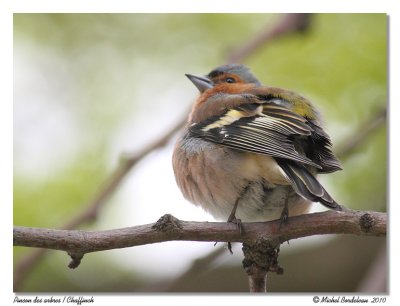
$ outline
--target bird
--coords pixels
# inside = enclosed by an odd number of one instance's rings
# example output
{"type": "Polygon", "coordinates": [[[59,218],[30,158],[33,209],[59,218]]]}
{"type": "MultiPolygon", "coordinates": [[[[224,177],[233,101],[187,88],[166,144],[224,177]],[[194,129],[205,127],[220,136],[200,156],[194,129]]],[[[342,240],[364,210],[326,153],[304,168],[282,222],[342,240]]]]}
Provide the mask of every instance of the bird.
{"type": "Polygon", "coordinates": [[[343,207],[337,203],[316,178],[318,174],[335,172],[342,169],[340,162],[333,152],[331,139],[322,126],[320,113],[308,99],[293,91],[276,87],[262,85],[247,66],[240,64],[227,64],[215,68],[205,76],[186,74],[187,78],[196,86],[200,93],[193,105],[186,124],[174,147],[172,162],[176,182],[185,198],[196,205],[201,207],[216,219],[235,223],[280,220],[281,225],[286,223],[293,216],[308,213],[313,202],[318,202],[329,209],[340,211],[343,207]]]}

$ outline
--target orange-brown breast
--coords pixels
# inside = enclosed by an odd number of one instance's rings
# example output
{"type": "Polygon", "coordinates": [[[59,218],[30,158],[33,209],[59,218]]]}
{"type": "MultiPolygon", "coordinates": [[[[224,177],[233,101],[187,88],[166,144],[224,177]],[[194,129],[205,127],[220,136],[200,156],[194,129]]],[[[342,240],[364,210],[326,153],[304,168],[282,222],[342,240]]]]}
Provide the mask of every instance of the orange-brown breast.
{"type": "Polygon", "coordinates": [[[235,107],[245,103],[250,102],[242,97],[238,96],[238,94],[249,93],[254,89],[256,85],[252,84],[225,84],[219,84],[211,89],[207,90],[202,94],[200,96],[194,104],[193,106],[191,115],[189,119],[189,123],[197,123],[205,120],[214,116],[220,115],[224,113],[227,109],[235,107]]]}

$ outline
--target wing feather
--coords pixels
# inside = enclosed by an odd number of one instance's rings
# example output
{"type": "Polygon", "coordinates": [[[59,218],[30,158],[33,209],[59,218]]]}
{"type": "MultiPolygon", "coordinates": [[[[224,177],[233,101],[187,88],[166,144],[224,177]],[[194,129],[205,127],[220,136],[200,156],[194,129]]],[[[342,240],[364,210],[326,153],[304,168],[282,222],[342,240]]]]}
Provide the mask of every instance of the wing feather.
{"type": "Polygon", "coordinates": [[[328,208],[338,210],[342,210],[341,206],[335,202],[335,201],[318,181],[309,171],[302,166],[291,163],[279,161],[278,162],[279,165],[284,172],[291,183],[294,189],[298,194],[307,199],[314,202],[318,201],[328,208]]]}
{"type": "Polygon", "coordinates": [[[282,159],[289,160],[317,168],[319,172],[332,172],[340,169],[340,163],[331,151],[331,142],[329,137],[319,125],[314,121],[299,115],[292,110],[288,101],[271,97],[268,101],[265,96],[255,99],[254,95],[252,99],[253,103],[249,103],[249,94],[243,97],[243,104],[232,108],[219,115],[200,123],[195,123],[188,129],[192,135],[239,150],[263,154],[282,159]]]}

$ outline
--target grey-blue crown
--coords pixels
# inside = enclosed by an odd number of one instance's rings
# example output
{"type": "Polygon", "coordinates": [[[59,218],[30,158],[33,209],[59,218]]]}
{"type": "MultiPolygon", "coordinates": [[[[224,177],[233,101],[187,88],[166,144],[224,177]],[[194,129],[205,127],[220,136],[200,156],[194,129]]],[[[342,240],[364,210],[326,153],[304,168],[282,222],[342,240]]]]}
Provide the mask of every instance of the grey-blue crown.
{"type": "Polygon", "coordinates": [[[228,73],[235,74],[239,76],[247,83],[253,83],[259,85],[261,85],[260,84],[259,80],[255,77],[251,71],[247,66],[239,64],[230,64],[226,65],[223,65],[216,68],[211,71],[208,75],[208,77],[212,78],[217,76],[222,73],[228,73]]]}

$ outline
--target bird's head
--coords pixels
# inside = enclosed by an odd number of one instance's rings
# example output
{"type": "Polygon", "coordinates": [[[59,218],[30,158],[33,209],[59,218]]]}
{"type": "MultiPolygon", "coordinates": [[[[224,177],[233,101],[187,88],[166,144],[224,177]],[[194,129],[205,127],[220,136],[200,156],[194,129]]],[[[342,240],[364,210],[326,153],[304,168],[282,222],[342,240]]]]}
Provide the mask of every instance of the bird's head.
{"type": "Polygon", "coordinates": [[[226,65],[220,66],[214,69],[209,73],[205,76],[200,76],[189,74],[185,74],[199,90],[202,93],[208,89],[213,88],[218,85],[223,84],[252,84],[256,86],[261,85],[257,78],[255,77],[247,66],[236,64],[230,64],[226,65]]]}

